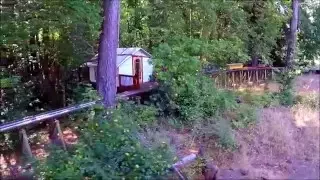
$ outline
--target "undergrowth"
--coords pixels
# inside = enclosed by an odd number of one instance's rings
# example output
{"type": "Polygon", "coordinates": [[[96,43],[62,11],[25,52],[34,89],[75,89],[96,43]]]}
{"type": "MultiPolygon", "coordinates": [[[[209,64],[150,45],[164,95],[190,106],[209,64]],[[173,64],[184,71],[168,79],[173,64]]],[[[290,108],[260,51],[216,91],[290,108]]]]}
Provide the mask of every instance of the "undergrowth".
{"type": "MultiPolygon", "coordinates": [[[[173,48],[167,44],[160,45],[154,52],[155,57],[154,61],[156,70],[155,77],[161,85],[151,99],[151,103],[146,105],[135,102],[120,102],[115,110],[105,110],[98,108],[80,113],[82,120],[79,129],[80,139],[73,151],[67,152],[56,150],[44,161],[38,162],[37,170],[39,178],[48,179],[59,179],[63,178],[76,179],[117,179],[121,178],[136,179],[145,179],[158,178],[166,174],[170,165],[173,161],[173,151],[165,137],[154,138],[145,136],[151,133],[155,135],[157,131],[149,127],[157,128],[160,119],[168,121],[168,124],[176,124],[191,129],[194,137],[199,140],[208,143],[212,140],[219,143],[223,148],[234,150],[237,146],[234,133],[235,129],[248,127],[256,122],[256,107],[266,107],[272,105],[273,95],[269,94],[257,97],[246,94],[243,97],[247,103],[237,104],[235,93],[215,88],[213,80],[202,73],[201,69],[202,65],[196,55],[196,51],[186,43],[180,42],[179,48],[173,48]]],[[[97,94],[89,88],[84,87],[75,89],[80,98],[75,97],[73,101],[84,100],[97,100],[97,94]]]]}
{"type": "Polygon", "coordinates": [[[257,108],[251,105],[245,104],[241,104],[237,110],[237,111],[234,112],[234,116],[232,117],[231,115],[231,123],[233,128],[245,128],[249,126],[254,124],[256,122],[257,116],[257,108]]]}
{"type": "MultiPolygon", "coordinates": [[[[178,48],[169,44],[163,44],[156,48],[153,53],[155,57],[153,61],[155,65],[156,74],[155,75],[160,84],[158,92],[154,95],[152,99],[155,105],[159,110],[160,115],[179,122],[190,128],[199,136],[208,137],[217,139],[223,147],[230,148],[237,146],[233,136],[233,128],[244,128],[254,123],[256,119],[256,109],[254,107],[257,100],[253,99],[250,105],[238,104],[236,100],[236,93],[229,91],[217,89],[211,77],[209,77],[202,73],[203,64],[198,58],[196,49],[192,49],[190,44],[180,39],[174,41],[179,44],[178,48]],[[233,118],[226,116],[226,112],[233,112],[233,118]]],[[[263,107],[271,104],[270,98],[266,97],[259,100],[263,107]]]]}
{"type": "Polygon", "coordinates": [[[120,104],[121,108],[122,109],[128,114],[130,114],[131,119],[137,123],[139,127],[146,127],[155,123],[157,119],[159,113],[157,108],[152,105],[145,105],[133,102],[125,102],[120,104]]]}
{"type": "Polygon", "coordinates": [[[116,110],[105,110],[101,107],[87,114],[93,114],[81,129],[79,142],[76,146],[74,151],[67,152],[60,149],[53,149],[51,155],[44,161],[38,161],[37,168],[37,172],[38,178],[47,179],[118,179],[122,178],[129,179],[150,179],[159,177],[167,173],[168,167],[172,164],[173,156],[168,149],[167,144],[163,143],[154,144],[153,146],[146,146],[139,141],[139,136],[140,126],[134,121],[132,117],[138,118],[135,114],[129,114],[121,107],[116,110]]]}
{"type": "Polygon", "coordinates": [[[279,99],[279,95],[275,93],[267,92],[262,93],[264,94],[259,94],[255,92],[247,90],[243,92],[238,92],[236,93],[240,99],[241,102],[247,104],[251,105],[255,107],[263,108],[280,105],[279,99]]]}
{"type": "Polygon", "coordinates": [[[296,76],[296,74],[294,71],[285,69],[286,70],[281,71],[276,73],[276,80],[281,86],[280,91],[278,94],[279,100],[281,105],[288,106],[292,106],[294,103],[294,94],[293,81],[296,76]]]}
{"type": "Polygon", "coordinates": [[[311,93],[309,94],[301,95],[297,95],[295,98],[295,102],[296,104],[300,104],[304,105],[313,109],[319,109],[320,107],[320,97],[318,93],[311,93]]]}
{"type": "Polygon", "coordinates": [[[194,127],[193,132],[193,136],[198,139],[202,142],[206,142],[206,144],[213,140],[218,140],[219,144],[223,147],[229,149],[233,149],[236,147],[236,143],[234,137],[233,131],[230,124],[226,121],[224,119],[218,118],[220,119],[210,119],[204,120],[195,124],[194,127]]]}

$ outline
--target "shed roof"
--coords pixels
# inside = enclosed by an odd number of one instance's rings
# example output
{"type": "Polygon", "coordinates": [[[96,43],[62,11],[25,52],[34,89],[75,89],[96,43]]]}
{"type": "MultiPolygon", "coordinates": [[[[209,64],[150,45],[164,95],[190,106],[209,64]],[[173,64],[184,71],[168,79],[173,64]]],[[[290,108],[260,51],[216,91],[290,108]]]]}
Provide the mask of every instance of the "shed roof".
{"type": "MultiPolygon", "coordinates": [[[[137,55],[138,55],[138,51],[139,52],[141,52],[139,55],[140,57],[142,52],[142,54],[145,55],[141,57],[147,57],[151,58],[153,56],[143,49],[138,47],[133,47],[135,48],[117,48],[117,67],[118,67],[124,62],[132,56],[137,55]]],[[[97,54],[92,58],[91,58],[89,62],[94,63],[96,64],[97,62],[98,54],[97,54]]]]}

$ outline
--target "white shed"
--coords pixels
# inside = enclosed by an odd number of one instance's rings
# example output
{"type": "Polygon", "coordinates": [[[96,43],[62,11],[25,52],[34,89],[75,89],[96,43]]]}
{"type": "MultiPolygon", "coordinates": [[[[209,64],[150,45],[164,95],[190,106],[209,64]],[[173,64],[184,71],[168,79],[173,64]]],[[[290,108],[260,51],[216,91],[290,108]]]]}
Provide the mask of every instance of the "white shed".
{"type": "MultiPolygon", "coordinates": [[[[149,82],[151,76],[153,72],[153,66],[151,63],[151,56],[148,52],[141,48],[117,48],[117,83],[117,87],[122,86],[138,86],[142,83],[149,82]]],[[[97,59],[98,53],[90,61],[86,63],[89,68],[90,77],[90,81],[94,83],[96,82],[97,68],[97,63],[98,65],[97,59]]]]}

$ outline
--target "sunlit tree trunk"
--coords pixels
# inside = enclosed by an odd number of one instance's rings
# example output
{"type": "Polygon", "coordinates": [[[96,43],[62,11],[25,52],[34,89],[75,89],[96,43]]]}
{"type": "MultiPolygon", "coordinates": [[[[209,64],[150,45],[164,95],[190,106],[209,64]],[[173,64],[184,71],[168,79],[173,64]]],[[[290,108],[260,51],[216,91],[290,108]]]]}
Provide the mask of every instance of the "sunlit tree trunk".
{"type": "Polygon", "coordinates": [[[285,60],[287,68],[291,68],[293,64],[295,53],[296,44],[297,38],[297,33],[299,14],[299,4],[300,4],[299,0],[292,0],[292,15],[290,24],[290,28],[289,35],[287,41],[287,51],[285,60]]]}
{"type": "Polygon", "coordinates": [[[115,105],[116,91],[116,73],[117,75],[116,66],[116,60],[118,43],[119,39],[118,39],[120,4],[120,0],[103,0],[103,18],[102,31],[100,36],[100,40],[98,56],[98,75],[97,79],[98,83],[98,90],[100,94],[103,98],[103,103],[105,107],[111,107],[115,105]]]}

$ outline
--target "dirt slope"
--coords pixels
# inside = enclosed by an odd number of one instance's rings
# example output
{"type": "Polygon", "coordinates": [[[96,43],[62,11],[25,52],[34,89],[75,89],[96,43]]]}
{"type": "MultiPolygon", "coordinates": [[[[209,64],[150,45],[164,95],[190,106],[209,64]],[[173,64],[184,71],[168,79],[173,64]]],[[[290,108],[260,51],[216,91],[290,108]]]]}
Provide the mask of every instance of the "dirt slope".
{"type": "MultiPolygon", "coordinates": [[[[320,140],[319,109],[312,109],[305,105],[298,104],[291,108],[278,107],[263,109],[260,112],[258,125],[250,129],[237,131],[236,137],[240,145],[239,150],[233,153],[233,162],[231,167],[235,169],[239,168],[249,170],[249,178],[263,177],[267,179],[319,179],[319,169],[320,151],[319,147],[320,140]]],[[[305,75],[297,78],[296,85],[297,93],[302,94],[319,93],[320,75],[305,75]]]]}
{"type": "Polygon", "coordinates": [[[284,108],[278,107],[280,108],[269,108],[261,111],[260,120],[257,127],[244,131],[239,131],[236,136],[240,146],[239,150],[232,155],[234,156],[232,167],[235,168],[240,168],[249,170],[252,177],[263,177],[267,179],[285,179],[290,178],[303,179],[315,179],[319,178],[319,126],[319,113],[315,111],[313,112],[308,112],[308,117],[304,118],[298,115],[302,111],[309,111],[302,107],[295,107],[292,109],[284,108]],[[303,127],[301,122],[306,122],[303,127]]]}

